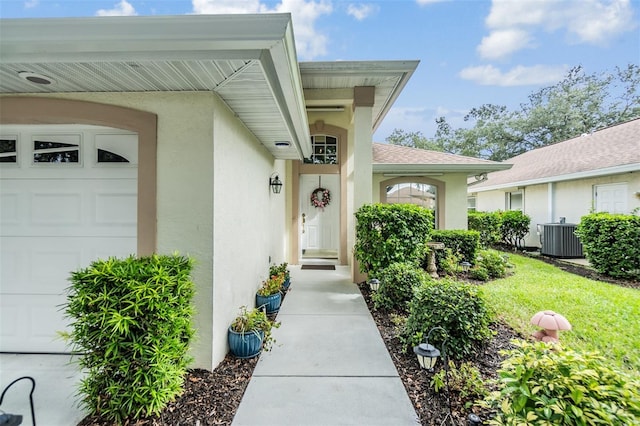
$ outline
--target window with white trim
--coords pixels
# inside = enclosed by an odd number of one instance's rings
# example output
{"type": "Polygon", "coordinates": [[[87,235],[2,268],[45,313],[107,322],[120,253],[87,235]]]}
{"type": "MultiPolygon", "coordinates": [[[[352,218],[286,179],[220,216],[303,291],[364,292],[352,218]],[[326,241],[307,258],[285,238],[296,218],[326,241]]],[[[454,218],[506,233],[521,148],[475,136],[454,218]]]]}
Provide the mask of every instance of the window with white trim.
{"type": "Polygon", "coordinates": [[[509,192],[504,195],[506,195],[505,206],[505,210],[515,210],[524,211],[523,208],[524,206],[523,191],[519,191],[509,192]]]}

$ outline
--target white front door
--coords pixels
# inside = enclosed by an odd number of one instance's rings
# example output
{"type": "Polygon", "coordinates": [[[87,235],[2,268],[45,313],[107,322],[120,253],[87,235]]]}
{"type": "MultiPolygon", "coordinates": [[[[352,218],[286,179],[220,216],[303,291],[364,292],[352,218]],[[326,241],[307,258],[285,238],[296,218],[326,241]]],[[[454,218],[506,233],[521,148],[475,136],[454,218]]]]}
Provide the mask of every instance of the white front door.
{"type": "Polygon", "coordinates": [[[627,184],[608,184],[606,185],[599,185],[595,187],[596,211],[599,212],[618,213],[627,214],[627,184]]]}
{"type": "MultiPolygon", "coordinates": [[[[300,175],[300,221],[301,225],[300,236],[300,243],[302,257],[338,257],[340,230],[339,216],[340,212],[340,176],[336,174],[327,174],[323,175],[300,175]],[[331,199],[328,205],[323,208],[312,205],[311,196],[319,188],[328,189],[331,199]]],[[[319,200],[323,198],[322,194],[318,191],[317,196],[319,200]]]]}
{"type": "Polygon", "coordinates": [[[137,135],[115,129],[89,126],[0,126],[0,351],[53,353],[69,351],[64,342],[56,335],[67,328],[67,321],[62,310],[66,301],[65,290],[69,285],[70,273],[100,258],[119,257],[135,254],[137,242],[137,135]]]}

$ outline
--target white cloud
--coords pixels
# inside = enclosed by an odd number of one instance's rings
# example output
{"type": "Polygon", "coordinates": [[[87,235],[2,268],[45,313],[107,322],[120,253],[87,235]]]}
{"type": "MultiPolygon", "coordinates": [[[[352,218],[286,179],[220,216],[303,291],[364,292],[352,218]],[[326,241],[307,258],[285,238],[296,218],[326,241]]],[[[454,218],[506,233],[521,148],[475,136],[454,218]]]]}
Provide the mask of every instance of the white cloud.
{"type": "Polygon", "coordinates": [[[375,13],[380,9],[377,5],[367,4],[349,4],[347,10],[348,15],[352,16],[359,21],[361,21],[375,13]]]}
{"type": "Polygon", "coordinates": [[[563,78],[568,68],[566,65],[558,66],[535,65],[533,66],[517,66],[505,72],[491,65],[485,65],[481,66],[469,67],[462,70],[459,75],[462,79],[469,80],[481,85],[498,86],[515,86],[540,85],[557,82],[563,78]]]}
{"type": "Polygon", "coordinates": [[[483,57],[499,58],[498,52],[503,52],[503,57],[529,46],[534,33],[541,30],[549,32],[564,31],[572,41],[580,43],[605,44],[611,41],[619,34],[634,29],[636,25],[631,0],[493,0],[491,10],[485,21],[486,25],[490,30],[490,34],[483,38],[478,50],[483,57]],[[503,37],[510,32],[512,34],[520,33],[519,38],[503,37]],[[490,51],[497,52],[492,56],[485,56],[490,51]]]}
{"type": "Polygon", "coordinates": [[[39,4],[39,0],[28,0],[24,2],[24,7],[25,9],[29,9],[37,7],[39,4]]]}
{"type": "Polygon", "coordinates": [[[215,14],[256,13],[291,13],[298,55],[307,60],[326,54],[328,39],[322,32],[317,30],[315,26],[317,20],[320,16],[330,14],[333,10],[331,2],[327,0],[283,0],[274,7],[270,8],[258,0],[239,1],[235,0],[192,0],[193,11],[198,14],[215,14]]]}
{"type": "Polygon", "coordinates": [[[113,9],[101,9],[96,12],[96,16],[134,16],[138,14],[135,9],[130,3],[125,0],[121,0],[120,2],[115,5],[113,9]]]}
{"type": "Polygon", "coordinates": [[[488,59],[498,59],[509,55],[514,52],[531,45],[531,38],[528,32],[517,29],[506,29],[502,30],[497,30],[492,32],[487,36],[483,38],[481,43],[477,49],[481,57],[488,59]]]}
{"type": "Polygon", "coordinates": [[[432,4],[440,2],[446,1],[448,0],[416,0],[417,4],[422,6],[430,4],[432,4]]]}

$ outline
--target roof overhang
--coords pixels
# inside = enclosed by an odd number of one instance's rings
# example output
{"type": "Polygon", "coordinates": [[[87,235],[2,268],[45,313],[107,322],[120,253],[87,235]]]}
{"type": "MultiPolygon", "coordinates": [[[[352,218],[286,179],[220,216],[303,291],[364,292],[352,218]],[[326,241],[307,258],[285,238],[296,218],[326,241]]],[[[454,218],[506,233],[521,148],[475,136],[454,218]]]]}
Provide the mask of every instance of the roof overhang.
{"type": "Polygon", "coordinates": [[[299,64],[308,110],[325,111],[337,110],[341,107],[353,107],[353,87],[375,87],[374,102],[372,110],[373,119],[372,132],[377,129],[414,72],[419,64],[418,60],[404,60],[400,61],[346,61],[324,62],[303,62],[299,64]]]}
{"type": "Polygon", "coordinates": [[[427,176],[429,175],[449,173],[463,173],[469,176],[474,176],[482,173],[486,173],[508,169],[512,167],[512,164],[505,163],[483,164],[482,163],[476,164],[405,164],[373,163],[373,172],[391,175],[418,176],[423,175],[427,176]]]}
{"type": "Polygon", "coordinates": [[[261,143],[279,159],[301,159],[311,155],[310,137],[290,14],[249,14],[245,15],[206,15],[32,19],[7,19],[0,22],[0,94],[95,92],[164,92],[209,91],[217,93],[261,143]],[[35,84],[18,75],[24,71],[50,78],[53,84],[35,84]],[[276,142],[290,142],[289,147],[276,146],[276,142]]]}
{"type": "Polygon", "coordinates": [[[559,182],[598,177],[640,171],[640,163],[633,163],[624,165],[611,167],[600,169],[562,175],[510,182],[496,185],[484,185],[480,187],[476,186],[469,190],[471,192],[482,192],[517,187],[523,187],[527,186],[559,182]]]}

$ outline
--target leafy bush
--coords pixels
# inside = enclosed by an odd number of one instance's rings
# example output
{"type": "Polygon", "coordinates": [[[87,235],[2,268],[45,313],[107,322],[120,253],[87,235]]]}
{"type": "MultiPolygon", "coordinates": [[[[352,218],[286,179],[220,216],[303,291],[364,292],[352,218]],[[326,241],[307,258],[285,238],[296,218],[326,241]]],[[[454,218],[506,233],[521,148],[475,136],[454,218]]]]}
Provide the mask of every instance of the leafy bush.
{"type": "Polygon", "coordinates": [[[410,263],[404,263],[398,262],[391,265],[380,272],[377,277],[380,281],[380,286],[377,292],[373,294],[372,298],[376,309],[384,308],[389,309],[406,309],[407,303],[411,300],[414,289],[423,283],[431,280],[430,276],[422,269],[410,263]]]}
{"type": "MultiPolygon", "coordinates": [[[[446,275],[453,276],[462,271],[462,267],[459,265],[462,260],[462,255],[458,253],[454,253],[452,249],[448,248],[444,249],[445,256],[437,264],[437,269],[446,275]]],[[[438,251],[435,252],[438,253],[438,251]]]]}
{"type": "Polygon", "coordinates": [[[374,273],[396,262],[420,262],[424,256],[425,244],[433,227],[433,211],[412,204],[371,204],[360,207],[356,213],[356,242],[354,248],[354,255],[359,263],[361,272],[374,273]]]}
{"type": "Polygon", "coordinates": [[[605,213],[596,213],[582,217],[581,221],[576,230],[576,234],[582,243],[587,258],[593,267],[600,272],[615,277],[635,279],[640,279],[640,217],[632,215],[616,215],[605,213]]]}
{"type": "Polygon", "coordinates": [[[66,334],[74,351],[81,353],[78,363],[87,374],[80,386],[81,404],[92,414],[97,414],[110,421],[121,422],[128,418],[157,414],[181,392],[187,365],[190,361],[187,351],[194,332],[191,321],[194,310],[191,304],[195,288],[189,276],[193,263],[191,259],[177,255],[171,256],[154,255],[150,257],[101,260],[92,263],[89,267],[72,273],[65,309],[66,316],[72,320],[70,333],[66,334]]]}
{"type": "Polygon", "coordinates": [[[502,240],[501,227],[502,218],[501,216],[501,212],[468,212],[468,229],[478,231],[480,235],[480,245],[484,248],[488,248],[502,240]]]}
{"type": "Polygon", "coordinates": [[[495,279],[505,277],[507,269],[508,263],[505,257],[499,252],[495,250],[482,250],[478,252],[478,256],[476,260],[476,265],[471,269],[469,273],[472,278],[479,280],[486,281],[490,279],[495,279]]]}
{"type": "Polygon", "coordinates": [[[509,356],[502,364],[497,382],[499,390],[490,394],[482,403],[484,407],[498,410],[497,416],[488,423],[495,425],[513,425],[517,424],[538,425],[640,425],[640,381],[608,368],[604,358],[592,353],[583,354],[554,345],[541,342],[532,343],[521,341],[515,341],[516,348],[502,353],[509,356]]]}
{"type": "MultiPolygon", "coordinates": [[[[481,296],[481,289],[477,286],[445,278],[424,284],[417,288],[413,298],[409,303],[409,316],[405,327],[400,336],[406,350],[422,342],[425,335],[432,328],[438,326],[443,327],[447,332],[447,349],[449,356],[453,359],[461,359],[471,356],[475,351],[474,345],[485,343],[493,334],[489,327],[494,316],[481,296]]],[[[432,336],[434,345],[442,344],[444,337],[443,333],[434,332],[432,336]]]]}
{"type": "MultiPolygon", "coordinates": [[[[446,248],[451,249],[454,254],[460,255],[462,261],[467,261],[473,264],[479,245],[480,235],[478,231],[456,230],[434,230],[431,234],[431,241],[440,242],[444,243],[446,248]]],[[[440,250],[436,250],[436,263],[439,270],[442,270],[443,263],[447,255],[446,251],[440,250]]]]}
{"type": "Polygon", "coordinates": [[[511,211],[501,212],[501,225],[500,225],[502,240],[507,244],[517,248],[523,248],[524,244],[524,237],[529,233],[530,217],[517,210],[513,210],[511,211]]]}
{"type": "MultiPolygon", "coordinates": [[[[448,365],[449,370],[448,377],[448,383],[449,389],[452,393],[456,393],[462,401],[468,401],[464,404],[468,407],[473,404],[471,402],[484,397],[489,394],[479,369],[469,362],[462,362],[458,368],[453,361],[449,360],[448,365]]],[[[438,393],[445,388],[447,382],[446,369],[443,368],[437,373],[433,375],[431,382],[435,392],[438,393]]]]}

